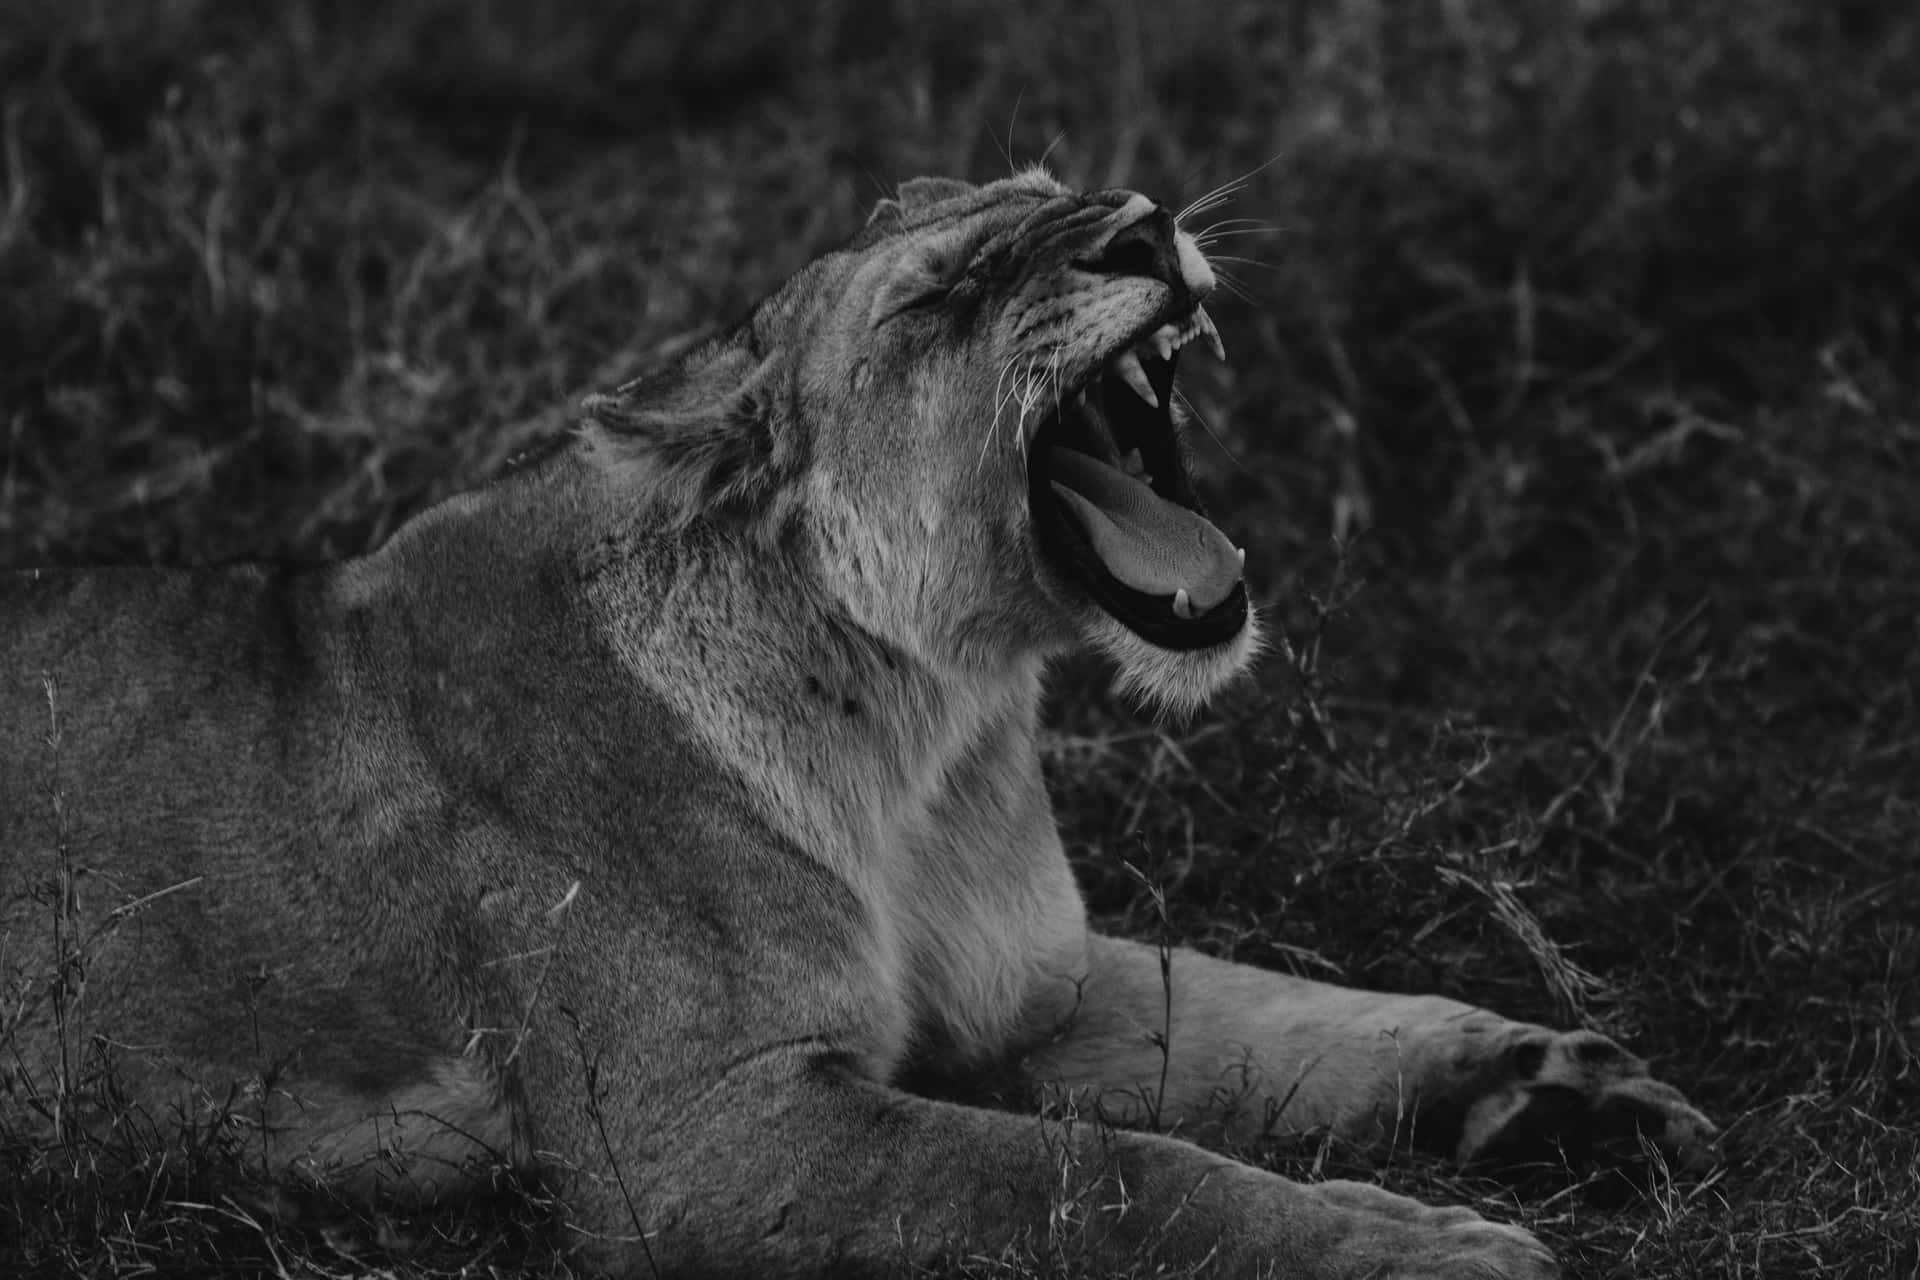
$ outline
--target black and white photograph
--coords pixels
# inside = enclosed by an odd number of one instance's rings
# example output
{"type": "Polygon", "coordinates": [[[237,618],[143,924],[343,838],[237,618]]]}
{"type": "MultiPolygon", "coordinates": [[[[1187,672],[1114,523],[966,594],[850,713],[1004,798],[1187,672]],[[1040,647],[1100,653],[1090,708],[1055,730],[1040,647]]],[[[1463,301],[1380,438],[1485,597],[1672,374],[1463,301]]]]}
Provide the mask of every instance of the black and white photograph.
{"type": "Polygon", "coordinates": [[[1861,0],[0,0],[0,1275],[27,1280],[705,1280],[1913,1280],[1920,1275],[1920,7],[1861,0]]]}

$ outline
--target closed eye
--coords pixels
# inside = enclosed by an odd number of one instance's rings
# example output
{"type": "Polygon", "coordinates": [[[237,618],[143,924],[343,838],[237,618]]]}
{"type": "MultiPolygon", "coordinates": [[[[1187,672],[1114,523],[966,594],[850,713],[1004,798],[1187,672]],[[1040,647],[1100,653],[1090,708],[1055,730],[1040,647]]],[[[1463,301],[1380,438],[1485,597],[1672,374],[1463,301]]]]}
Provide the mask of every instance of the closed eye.
{"type": "Polygon", "coordinates": [[[978,253],[989,238],[984,229],[975,229],[968,232],[951,234],[917,246],[895,268],[875,309],[875,324],[883,324],[904,314],[930,311],[942,305],[966,279],[978,253]]]}
{"type": "Polygon", "coordinates": [[[936,308],[950,297],[954,284],[943,282],[899,282],[887,291],[883,304],[877,309],[876,324],[884,324],[906,314],[927,312],[936,308]]]}

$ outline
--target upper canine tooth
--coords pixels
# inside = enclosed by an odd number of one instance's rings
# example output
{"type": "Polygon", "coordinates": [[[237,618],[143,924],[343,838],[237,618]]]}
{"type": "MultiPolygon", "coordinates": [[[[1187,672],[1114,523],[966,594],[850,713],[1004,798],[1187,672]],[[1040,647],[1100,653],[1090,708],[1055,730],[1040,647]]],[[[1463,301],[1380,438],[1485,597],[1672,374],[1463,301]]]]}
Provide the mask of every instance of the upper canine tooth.
{"type": "Polygon", "coordinates": [[[1198,332],[1206,337],[1209,347],[1216,359],[1225,362],[1226,356],[1223,344],[1211,318],[1205,313],[1203,308],[1196,308],[1194,319],[1198,332]]]}
{"type": "Polygon", "coordinates": [[[1138,356],[1133,350],[1126,350],[1116,357],[1112,364],[1124,383],[1151,406],[1159,408],[1159,401],[1143,369],[1138,356]]]}

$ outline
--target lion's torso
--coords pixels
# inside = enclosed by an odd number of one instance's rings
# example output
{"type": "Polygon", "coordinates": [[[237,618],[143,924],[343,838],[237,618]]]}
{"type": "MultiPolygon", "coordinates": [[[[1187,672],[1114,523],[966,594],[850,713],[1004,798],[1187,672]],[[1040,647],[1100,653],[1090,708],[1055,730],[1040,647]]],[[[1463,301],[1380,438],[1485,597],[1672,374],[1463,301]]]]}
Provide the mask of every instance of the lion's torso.
{"type": "MultiPolygon", "coordinates": [[[[1034,872],[1028,850],[1053,838],[1033,756],[1033,685],[953,711],[952,692],[921,686],[886,654],[830,640],[831,619],[809,615],[812,589],[717,535],[636,538],[598,525],[598,476],[569,453],[435,512],[370,559],[302,573],[259,570],[15,574],[4,590],[8,682],[0,718],[7,953],[29,998],[60,985],[54,930],[61,867],[75,868],[66,1002],[128,1047],[120,1065],[137,1080],[192,1079],[208,1098],[228,1084],[326,1095],[339,1115],[422,1081],[447,1077],[511,1102],[522,1062],[565,1045],[568,998],[598,984],[616,985],[637,1055],[627,1077],[666,1101],[760,1053],[806,1041],[890,1075],[918,1044],[990,1057],[1025,1030],[1036,973],[1072,964],[1082,921],[1063,860],[1034,872]],[[931,752],[902,753],[896,734],[940,714],[953,718],[931,752]]],[[[51,1000],[12,1033],[30,1066],[57,1053],[51,1000]]]]}

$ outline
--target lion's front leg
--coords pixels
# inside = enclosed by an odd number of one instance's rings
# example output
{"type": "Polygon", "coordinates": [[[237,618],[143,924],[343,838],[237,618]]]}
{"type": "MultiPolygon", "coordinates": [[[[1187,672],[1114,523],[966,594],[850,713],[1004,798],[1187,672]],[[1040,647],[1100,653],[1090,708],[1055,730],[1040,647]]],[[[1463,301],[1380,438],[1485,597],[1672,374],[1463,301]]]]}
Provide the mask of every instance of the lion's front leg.
{"type": "Polygon", "coordinates": [[[1233,1140],[1325,1128],[1365,1145],[1414,1145],[1452,1154],[1461,1161],[1521,1158],[1563,1150],[1574,1157],[1644,1134],[1682,1163],[1698,1163],[1710,1153],[1714,1126],[1675,1089],[1650,1077],[1644,1062],[1596,1032],[1554,1032],[1439,997],[1393,995],[1337,987],[1173,949],[1164,978],[1161,954],[1152,946],[1096,936],[1090,940],[1089,968],[1056,1035],[1030,1053],[1025,1067],[1034,1081],[1093,1091],[1109,1113],[1131,1122],[1218,1132],[1233,1140]]]}
{"type": "Polygon", "coordinates": [[[706,1094],[713,1109],[696,1122],[661,1129],[635,1115],[611,1117],[601,1142],[598,1122],[579,1116],[551,1127],[581,1137],[572,1200],[591,1266],[622,1274],[836,1277],[922,1273],[968,1257],[1058,1255],[1102,1274],[1171,1271],[1232,1279],[1281,1276],[1307,1280],[1545,1280],[1558,1274],[1546,1249],[1529,1233],[1461,1209],[1434,1209],[1363,1183],[1302,1185],[1174,1139],[943,1103],[900,1093],[831,1062],[787,1064],[775,1054],[732,1073],[706,1094]]]}

